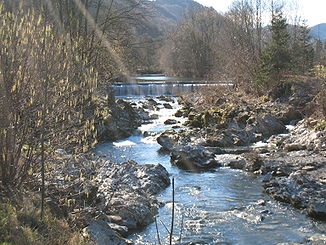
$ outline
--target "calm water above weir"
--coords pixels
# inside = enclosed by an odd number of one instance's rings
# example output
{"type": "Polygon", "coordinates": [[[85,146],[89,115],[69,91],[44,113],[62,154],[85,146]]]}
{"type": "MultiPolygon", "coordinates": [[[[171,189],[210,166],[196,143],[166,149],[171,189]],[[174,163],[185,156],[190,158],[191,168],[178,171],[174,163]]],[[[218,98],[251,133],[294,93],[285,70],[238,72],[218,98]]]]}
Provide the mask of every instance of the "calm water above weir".
{"type": "Polygon", "coordinates": [[[116,96],[120,97],[131,96],[147,96],[174,95],[178,95],[184,93],[189,93],[194,92],[203,87],[208,86],[215,86],[223,84],[209,81],[191,81],[187,78],[167,77],[161,74],[150,74],[148,75],[131,77],[129,82],[121,83],[112,86],[116,96]]]}
{"type": "MultiPolygon", "coordinates": [[[[160,110],[151,112],[160,115],[158,119],[149,124],[141,126],[138,134],[117,142],[100,144],[96,149],[98,154],[105,155],[113,161],[122,162],[126,160],[134,160],[140,164],[159,163],[163,165],[175,179],[175,198],[176,206],[174,239],[175,244],[179,244],[180,234],[182,228],[182,242],[199,242],[196,244],[273,244],[289,242],[300,242],[304,243],[306,238],[318,233],[325,233],[326,229],[325,224],[315,222],[308,218],[298,210],[271,200],[268,196],[264,194],[260,179],[248,173],[226,168],[217,168],[208,172],[198,173],[192,173],[181,170],[171,165],[169,156],[159,153],[160,146],[156,142],[155,134],[172,127],[168,125],[164,125],[164,121],[169,118],[174,119],[173,115],[179,106],[175,100],[172,104],[173,109],[166,109],[162,106],[160,110]]],[[[167,189],[158,195],[159,201],[165,204],[159,211],[157,220],[162,244],[167,244],[168,235],[163,223],[170,229],[171,213],[171,187],[167,189]]],[[[137,244],[158,244],[155,224],[151,224],[143,231],[128,237],[137,244]]],[[[136,103],[146,98],[134,98],[128,98],[136,103]]],[[[159,102],[164,103],[157,98],[153,98],[159,102]]]]}

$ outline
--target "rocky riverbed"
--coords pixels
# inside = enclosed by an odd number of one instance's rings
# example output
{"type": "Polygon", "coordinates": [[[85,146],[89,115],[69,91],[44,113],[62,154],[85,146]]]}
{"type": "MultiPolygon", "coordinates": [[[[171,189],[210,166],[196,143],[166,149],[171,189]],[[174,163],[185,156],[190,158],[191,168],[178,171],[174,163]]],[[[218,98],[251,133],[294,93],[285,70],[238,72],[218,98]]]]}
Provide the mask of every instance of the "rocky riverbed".
{"type": "Polygon", "coordinates": [[[124,239],[130,233],[143,228],[150,223],[154,221],[154,217],[160,205],[155,197],[156,194],[165,188],[170,184],[169,174],[163,166],[159,164],[138,165],[135,161],[127,161],[119,164],[108,161],[103,158],[96,158],[93,156],[77,155],[69,155],[62,150],[58,152],[61,160],[56,159],[51,166],[53,167],[47,177],[46,183],[49,194],[47,201],[48,205],[56,216],[68,218],[72,226],[83,230],[83,235],[85,239],[94,241],[98,244],[129,244],[128,240],[124,239]]]}
{"type": "Polygon", "coordinates": [[[297,208],[306,210],[307,214],[314,219],[326,221],[326,131],[315,130],[316,120],[308,119],[302,119],[302,103],[309,101],[306,94],[293,93],[289,103],[263,101],[252,103],[241,99],[236,103],[228,101],[221,101],[216,107],[207,108],[192,104],[188,100],[184,104],[184,108],[176,113],[179,116],[183,115],[188,117],[187,125],[192,129],[175,132],[171,130],[162,133],[157,140],[164,150],[169,151],[171,158],[171,163],[181,168],[196,171],[223,166],[252,172],[262,176],[262,180],[265,190],[273,199],[290,204],[297,208]],[[256,148],[254,143],[264,141],[263,148],[256,148]]]}
{"type": "MultiPolygon", "coordinates": [[[[93,241],[97,244],[132,244],[125,237],[153,222],[158,209],[161,204],[156,199],[155,195],[170,185],[170,177],[166,169],[161,164],[150,164],[140,165],[134,161],[128,161],[116,163],[90,153],[84,154],[69,154],[63,149],[56,150],[56,155],[49,163],[49,170],[46,176],[46,183],[48,195],[47,204],[56,217],[68,219],[72,227],[83,230],[82,235],[85,241],[93,241]]],[[[141,124],[145,124],[158,117],[154,114],[149,115],[149,111],[160,106],[154,99],[149,99],[139,104],[127,102],[121,99],[117,99],[109,112],[104,124],[98,125],[100,141],[112,141],[132,135],[141,124]]],[[[172,105],[165,103],[164,108],[170,109],[172,105]]],[[[162,97],[167,103],[170,99],[162,97]]]]}
{"type": "MultiPolygon", "coordinates": [[[[180,128],[178,120],[174,118],[168,119],[170,129],[157,136],[157,141],[162,147],[162,154],[170,154],[172,164],[182,169],[198,172],[220,167],[228,167],[252,172],[261,177],[264,189],[273,199],[290,204],[297,208],[305,210],[308,215],[315,219],[326,221],[326,186],[326,161],[325,132],[313,130],[314,121],[302,120],[302,114],[297,106],[276,102],[263,102],[254,104],[243,101],[237,104],[224,101],[214,108],[203,108],[182,100],[184,107],[175,114],[176,117],[187,117],[186,127],[180,128]],[[264,148],[255,148],[253,144],[264,141],[264,148]],[[290,131],[286,124],[293,124],[290,131]]],[[[72,225],[79,229],[83,229],[83,237],[93,240],[98,244],[131,244],[125,237],[132,232],[141,229],[152,222],[160,204],[154,196],[170,184],[169,174],[164,167],[159,164],[138,165],[134,160],[117,163],[92,155],[71,155],[59,150],[51,172],[47,177],[47,184],[50,194],[47,203],[58,216],[68,217],[72,225]]],[[[145,124],[158,117],[153,111],[172,108],[170,98],[161,97],[162,104],[151,98],[139,103],[132,103],[121,100],[116,100],[116,106],[106,124],[102,127],[101,139],[113,141],[133,134],[141,124],[145,124]]],[[[324,244],[326,237],[315,237],[313,242],[307,241],[307,244],[324,244]]],[[[155,137],[156,133],[150,132],[142,133],[155,137]]]]}

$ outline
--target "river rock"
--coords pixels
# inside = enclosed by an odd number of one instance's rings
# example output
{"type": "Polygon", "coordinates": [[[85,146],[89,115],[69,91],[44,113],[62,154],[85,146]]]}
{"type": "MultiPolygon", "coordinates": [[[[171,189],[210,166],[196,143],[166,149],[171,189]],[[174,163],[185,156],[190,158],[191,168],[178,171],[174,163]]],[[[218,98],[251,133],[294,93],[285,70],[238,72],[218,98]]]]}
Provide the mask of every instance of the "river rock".
{"type": "Polygon", "coordinates": [[[136,111],[131,105],[130,103],[125,101],[121,99],[118,99],[115,104],[111,105],[109,110],[105,116],[102,123],[97,126],[98,138],[99,141],[113,141],[127,137],[128,137],[141,125],[142,119],[136,111]]]}
{"type": "Polygon", "coordinates": [[[126,237],[128,234],[128,227],[121,225],[119,225],[115,223],[108,223],[108,226],[113,230],[120,234],[121,236],[126,237]]]}
{"type": "Polygon", "coordinates": [[[279,147],[282,148],[286,148],[284,149],[289,150],[288,148],[295,150],[302,150],[307,149],[312,151],[317,150],[317,151],[326,150],[326,132],[324,131],[319,131],[309,126],[310,122],[309,120],[302,120],[292,129],[288,135],[284,136],[283,135],[283,140],[279,147]]]}
{"type": "Polygon", "coordinates": [[[160,97],[156,97],[159,99],[166,102],[174,102],[174,99],[172,97],[162,96],[158,96],[160,97]]]}
{"type": "Polygon", "coordinates": [[[148,98],[150,99],[147,99],[147,102],[151,105],[155,106],[159,104],[157,101],[152,98],[148,98]]]}
{"type": "Polygon", "coordinates": [[[109,226],[107,222],[101,221],[96,221],[94,220],[90,222],[90,223],[83,231],[83,237],[87,237],[96,242],[97,245],[126,245],[131,244],[133,243],[129,242],[123,238],[115,231],[109,226]]]}
{"type": "Polygon", "coordinates": [[[179,111],[178,109],[174,115],[176,117],[183,117],[184,115],[184,114],[183,110],[179,109],[179,111]]]}
{"type": "Polygon", "coordinates": [[[168,119],[163,123],[167,125],[177,124],[179,122],[177,120],[173,119],[168,119]]]}
{"type": "Polygon", "coordinates": [[[165,103],[163,104],[164,108],[169,109],[173,109],[172,105],[168,103],[165,103]]]}
{"type": "Polygon", "coordinates": [[[160,144],[163,149],[168,151],[172,151],[175,146],[178,142],[179,137],[174,130],[167,130],[163,132],[157,139],[158,144],[160,144]]]}
{"type": "Polygon", "coordinates": [[[275,117],[271,115],[266,115],[264,116],[260,116],[256,117],[255,123],[252,125],[250,127],[249,131],[253,131],[252,132],[257,134],[261,134],[265,137],[269,137],[276,134],[282,133],[286,131],[286,127],[275,117]]]}
{"type": "Polygon", "coordinates": [[[263,160],[259,154],[260,153],[254,152],[249,152],[251,153],[247,153],[243,156],[245,156],[246,162],[244,169],[250,172],[254,172],[259,170],[262,166],[263,164],[263,160]]]}
{"type": "Polygon", "coordinates": [[[224,147],[245,146],[250,144],[264,139],[269,137],[274,134],[278,134],[286,131],[286,127],[275,117],[271,115],[267,115],[263,116],[258,116],[253,118],[253,123],[249,124],[244,128],[241,128],[237,123],[233,122],[228,123],[227,129],[215,128],[210,128],[206,130],[206,142],[205,144],[209,146],[224,147]]]}
{"type": "Polygon", "coordinates": [[[244,168],[246,165],[246,161],[244,160],[237,160],[229,162],[227,166],[233,169],[244,169],[244,168]]]}
{"type": "Polygon", "coordinates": [[[142,121],[142,123],[147,123],[148,121],[153,119],[152,115],[149,114],[149,111],[147,111],[142,107],[134,107],[134,109],[142,121]]]}
{"type": "Polygon", "coordinates": [[[303,118],[303,116],[301,112],[294,107],[290,107],[284,110],[279,116],[279,120],[285,125],[287,125],[293,123],[293,122],[297,122],[303,118]]]}
{"type": "Polygon", "coordinates": [[[298,151],[306,149],[306,146],[301,144],[295,143],[291,143],[289,144],[285,144],[284,149],[287,151],[298,151]]]}
{"type": "Polygon", "coordinates": [[[194,146],[186,146],[181,149],[174,151],[171,152],[171,163],[182,169],[190,170],[193,171],[209,169],[221,166],[219,162],[214,159],[215,154],[213,152],[206,149],[202,146],[198,145],[194,146]]]}
{"type": "Polygon", "coordinates": [[[288,203],[297,208],[306,209],[308,215],[317,219],[325,220],[326,202],[326,187],[322,180],[326,177],[326,158],[322,155],[305,151],[292,151],[284,154],[279,152],[268,156],[268,160],[264,160],[264,165],[261,171],[262,173],[266,174],[263,183],[265,190],[271,197],[279,201],[288,203]]]}
{"type": "Polygon", "coordinates": [[[316,218],[314,219],[326,221],[326,200],[320,200],[318,201],[317,201],[309,203],[307,210],[308,215],[311,217],[316,218]]]}
{"type": "Polygon", "coordinates": [[[126,226],[130,230],[140,229],[153,221],[159,205],[156,199],[153,195],[159,192],[170,184],[169,174],[163,166],[159,164],[155,165],[154,164],[140,165],[133,161],[128,161],[120,164],[114,163],[110,163],[102,168],[97,178],[99,184],[99,188],[98,192],[106,206],[105,213],[109,215],[117,215],[124,221],[119,224],[126,226]]]}

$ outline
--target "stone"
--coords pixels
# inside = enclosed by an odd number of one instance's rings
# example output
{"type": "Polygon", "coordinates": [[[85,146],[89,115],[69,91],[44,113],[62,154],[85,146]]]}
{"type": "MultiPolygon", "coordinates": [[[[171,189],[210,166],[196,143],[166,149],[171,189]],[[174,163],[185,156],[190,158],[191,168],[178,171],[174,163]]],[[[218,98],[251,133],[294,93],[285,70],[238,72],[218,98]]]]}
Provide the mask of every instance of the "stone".
{"type": "Polygon", "coordinates": [[[103,202],[106,206],[105,213],[109,215],[119,216],[119,221],[114,223],[125,226],[130,230],[140,229],[154,221],[154,217],[157,211],[159,205],[154,195],[156,194],[168,186],[170,182],[169,174],[163,166],[159,164],[153,164],[139,165],[133,161],[129,161],[122,163],[110,163],[103,166],[98,175],[97,180],[99,184],[98,194],[102,196],[103,202]]]}
{"type": "Polygon", "coordinates": [[[150,119],[154,120],[159,118],[159,115],[155,114],[151,114],[153,115],[150,115],[150,119]]]}
{"type": "Polygon", "coordinates": [[[310,242],[312,242],[312,244],[319,245],[326,244],[326,235],[324,234],[314,234],[314,235],[308,238],[307,240],[310,242]]]}
{"type": "Polygon", "coordinates": [[[126,240],[122,238],[119,234],[110,227],[107,222],[103,221],[98,221],[94,220],[90,222],[90,223],[83,231],[83,236],[86,237],[90,237],[91,240],[95,241],[97,245],[109,245],[107,244],[114,245],[125,245],[129,244],[126,240]]]}
{"type": "Polygon", "coordinates": [[[178,141],[178,137],[175,131],[171,130],[168,130],[164,132],[157,138],[158,145],[159,143],[163,149],[170,151],[174,148],[178,141]]]}
{"type": "Polygon", "coordinates": [[[167,125],[177,124],[179,122],[177,120],[173,119],[168,119],[163,123],[167,125]]]}
{"type": "Polygon", "coordinates": [[[120,234],[122,237],[126,237],[128,234],[128,227],[120,225],[113,223],[108,223],[108,226],[113,230],[120,234]]]}
{"type": "Polygon", "coordinates": [[[165,103],[163,104],[164,108],[169,109],[173,109],[172,105],[168,103],[165,103]]]}
{"type": "Polygon", "coordinates": [[[256,117],[255,123],[252,129],[254,132],[259,134],[260,133],[265,137],[269,137],[275,134],[277,134],[282,133],[286,131],[286,127],[282,123],[277,120],[277,118],[269,114],[268,115],[256,117]]]}
{"type": "MultiPolygon", "coordinates": [[[[104,120],[103,118],[103,123],[99,123],[97,126],[98,137],[98,141],[102,142],[105,141],[113,141],[131,136],[134,131],[141,125],[142,119],[137,112],[131,105],[130,103],[121,99],[118,99],[115,104],[111,106],[110,111],[109,109],[106,116],[104,120]]],[[[145,115],[142,116],[145,117],[145,115]]]]}
{"type": "Polygon", "coordinates": [[[229,162],[228,166],[233,169],[244,169],[245,165],[246,165],[246,161],[244,160],[237,160],[229,162]]]}
{"type": "Polygon", "coordinates": [[[307,212],[309,216],[318,220],[326,221],[326,201],[324,200],[322,201],[309,203],[307,210],[307,212]]]}
{"type": "Polygon", "coordinates": [[[177,111],[174,115],[176,117],[183,117],[184,115],[184,111],[180,109],[178,110],[177,111]]]}
{"type": "Polygon", "coordinates": [[[159,99],[166,102],[174,102],[174,99],[170,97],[164,96],[158,96],[160,97],[156,97],[159,99]]]}
{"type": "Polygon", "coordinates": [[[148,101],[147,102],[151,105],[155,106],[158,105],[158,102],[153,99],[154,98],[150,98],[146,100],[148,101]]]}
{"type": "Polygon", "coordinates": [[[298,151],[306,149],[306,146],[304,145],[299,144],[295,143],[291,144],[286,144],[284,147],[285,150],[289,152],[292,151],[298,151]]]}
{"type": "Polygon", "coordinates": [[[171,152],[171,163],[182,169],[184,169],[192,171],[204,170],[222,166],[219,162],[214,159],[215,154],[205,148],[205,147],[198,145],[194,146],[187,146],[179,150],[171,152]]]}

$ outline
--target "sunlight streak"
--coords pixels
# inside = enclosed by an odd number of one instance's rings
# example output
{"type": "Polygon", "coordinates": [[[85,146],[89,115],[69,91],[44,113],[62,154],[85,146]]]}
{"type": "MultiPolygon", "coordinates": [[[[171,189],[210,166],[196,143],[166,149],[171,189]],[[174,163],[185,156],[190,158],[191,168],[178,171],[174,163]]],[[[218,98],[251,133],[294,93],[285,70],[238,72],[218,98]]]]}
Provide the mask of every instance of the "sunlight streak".
{"type": "Polygon", "coordinates": [[[128,70],[124,64],[119,56],[111,46],[109,42],[104,36],[103,32],[99,29],[94,19],[89,13],[84,4],[79,0],[72,0],[74,1],[81,12],[87,20],[90,25],[90,26],[95,33],[98,39],[99,38],[102,43],[102,44],[108,51],[112,56],[114,60],[119,67],[125,75],[127,75],[128,80],[130,80],[130,74],[128,70]]]}

